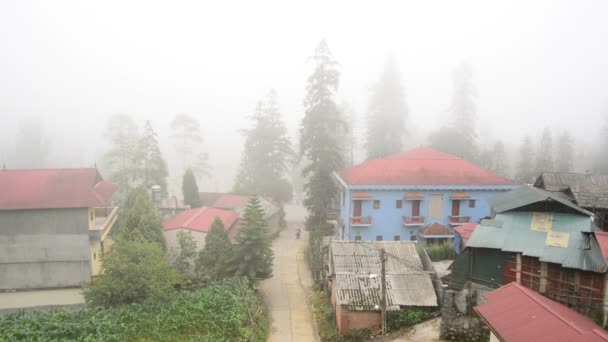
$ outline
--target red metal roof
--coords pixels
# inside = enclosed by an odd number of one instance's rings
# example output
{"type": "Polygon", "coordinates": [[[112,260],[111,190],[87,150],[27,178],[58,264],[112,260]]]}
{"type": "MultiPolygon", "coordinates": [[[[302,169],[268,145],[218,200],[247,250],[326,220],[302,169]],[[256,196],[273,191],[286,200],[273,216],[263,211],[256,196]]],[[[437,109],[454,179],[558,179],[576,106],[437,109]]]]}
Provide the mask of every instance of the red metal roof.
{"type": "Polygon", "coordinates": [[[602,232],[597,231],[595,234],[596,238],[601,249],[601,251],[605,259],[608,260],[608,232],[602,232]]]}
{"type": "Polygon", "coordinates": [[[469,239],[473,233],[478,224],[479,223],[475,222],[474,223],[470,223],[459,226],[455,228],[455,231],[459,233],[465,246],[468,242],[469,239]]]}
{"type": "Polygon", "coordinates": [[[475,311],[487,322],[490,327],[502,340],[510,342],[525,342],[529,341],[542,342],[557,342],[608,341],[608,336],[604,330],[590,319],[563,305],[547,298],[536,292],[513,282],[488,293],[484,296],[487,301],[483,304],[475,307],[475,311]]]}
{"type": "Polygon", "coordinates": [[[232,211],[206,207],[201,208],[196,208],[187,210],[180,213],[176,216],[168,219],[163,222],[163,229],[166,230],[178,229],[183,228],[203,232],[209,232],[212,224],[216,217],[219,217],[223,224],[226,230],[229,230],[239,218],[239,213],[232,211]]]}
{"type": "Polygon", "coordinates": [[[232,194],[223,194],[213,203],[212,207],[226,209],[233,209],[247,205],[249,201],[249,196],[240,195],[232,194]]]}
{"type": "Polygon", "coordinates": [[[103,207],[109,205],[113,194],[117,189],[116,184],[103,180],[96,168],[74,168],[72,169],[39,169],[5,170],[0,171],[0,210],[48,209],[55,208],[74,208],[103,207]]]}
{"type": "Polygon", "coordinates": [[[480,186],[485,185],[508,186],[518,185],[518,183],[492,173],[468,161],[428,148],[421,147],[392,156],[368,161],[350,168],[345,169],[338,172],[339,176],[349,185],[449,185],[480,186]]]}

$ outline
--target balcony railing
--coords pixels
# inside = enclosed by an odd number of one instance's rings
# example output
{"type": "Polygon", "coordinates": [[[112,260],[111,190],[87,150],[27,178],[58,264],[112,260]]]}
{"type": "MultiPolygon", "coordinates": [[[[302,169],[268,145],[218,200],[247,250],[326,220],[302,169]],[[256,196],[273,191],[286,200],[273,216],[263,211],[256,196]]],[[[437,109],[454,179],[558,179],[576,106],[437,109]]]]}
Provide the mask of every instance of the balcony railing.
{"type": "Polygon", "coordinates": [[[450,224],[455,225],[459,225],[466,224],[470,222],[470,216],[449,216],[449,220],[450,224]]]}
{"type": "Polygon", "coordinates": [[[356,216],[350,218],[351,225],[356,226],[367,226],[371,225],[372,221],[372,220],[371,216],[356,216]]]}
{"type": "Polygon", "coordinates": [[[95,226],[90,229],[90,233],[98,240],[103,240],[112,228],[117,218],[118,207],[94,207],[95,217],[95,226]]]}
{"type": "Polygon", "coordinates": [[[404,216],[403,219],[403,224],[407,226],[414,225],[423,225],[425,221],[425,217],[423,216],[404,216]]]}

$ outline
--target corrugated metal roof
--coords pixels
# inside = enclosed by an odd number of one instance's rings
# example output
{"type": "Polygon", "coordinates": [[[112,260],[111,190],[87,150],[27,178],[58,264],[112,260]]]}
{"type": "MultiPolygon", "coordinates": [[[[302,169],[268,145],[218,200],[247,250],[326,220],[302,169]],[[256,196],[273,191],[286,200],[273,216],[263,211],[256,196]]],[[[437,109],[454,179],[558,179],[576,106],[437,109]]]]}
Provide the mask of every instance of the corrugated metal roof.
{"type": "Polygon", "coordinates": [[[488,248],[498,249],[508,252],[518,252],[528,256],[538,257],[542,261],[560,264],[565,267],[597,272],[606,272],[608,268],[596,239],[592,233],[595,229],[590,217],[572,214],[552,213],[550,225],[552,232],[568,233],[568,248],[553,247],[546,244],[547,238],[547,231],[534,230],[530,228],[535,213],[527,212],[506,212],[497,215],[494,220],[483,220],[474,231],[468,242],[467,247],[488,248]]]}
{"type": "Polygon", "coordinates": [[[482,316],[492,329],[502,340],[512,342],[523,341],[551,342],[564,341],[608,341],[608,334],[590,319],[569,308],[519,284],[512,282],[483,296],[488,300],[483,304],[475,307],[475,311],[482,316]]]}
{"type": "Polygon", "coordinates": [[[558,191],[563,193],[567,196],[572,198],[580,206],[588,208],[608,208],[608,175],[596,175],[569,173],[542,173],[535,182],[535,186],[550,191],[558,191]]]}
{"type": "Polygon", "coordinates": [[[543,190],[530,186],[526,185],[497,196],[490,199],[489,202],[494,213],[499,213],[523,207],[532,204],[545,201],[553,201],[558,202],[585,215],[591,216],[592,214],[564,198],[558,194],[543,190]]]}
{"type": "Polygon", "coordinates": [[[337,302],[347,307],[351,310],[374,310],[376,305],[380,304],[380,276],[381,270],[380,249],[384,248],[387,256],[386,266],[387,290],[387,309],[396,311],[401,306],[437,306],[437,299],[429,274],[423,270],[422,263],[416,249],[415,243],[408,241],[332,241],[330,245],[330,272],[336,275],[336,282],[337,302]]]}

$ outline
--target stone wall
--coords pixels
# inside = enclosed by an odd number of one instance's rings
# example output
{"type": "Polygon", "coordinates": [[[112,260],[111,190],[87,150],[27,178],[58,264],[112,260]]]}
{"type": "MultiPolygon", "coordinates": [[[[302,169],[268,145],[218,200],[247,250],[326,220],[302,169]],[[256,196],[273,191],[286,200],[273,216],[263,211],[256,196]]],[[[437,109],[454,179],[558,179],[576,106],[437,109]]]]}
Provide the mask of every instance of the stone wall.
{"type": "Polygon", "coordinates": [[[449,290],[445,290],[443,296],[443,301],[441,310],[442,320],[440,331],[440,338],[446,340],[459,341],[484,342],[490,340],[490,330],[474,312],[473,307],[482,303],[483,297],[481,296],[492,289],[478,288],[472,289],[470,285],[461,291],[449,290]]]}

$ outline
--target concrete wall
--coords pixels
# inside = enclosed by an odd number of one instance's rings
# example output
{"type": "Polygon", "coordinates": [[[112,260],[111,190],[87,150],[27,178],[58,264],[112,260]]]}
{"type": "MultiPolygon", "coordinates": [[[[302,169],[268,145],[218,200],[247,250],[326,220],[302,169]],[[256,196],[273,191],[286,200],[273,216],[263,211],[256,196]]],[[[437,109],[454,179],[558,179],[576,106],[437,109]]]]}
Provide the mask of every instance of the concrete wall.
{"type": "Polygon", "coordinates": [[[91,267],[91,250],[89,240],[89,220],[88,209],[49,209],[0,211],[0,290],[69,287],[80,286],[90,281],[92,272],[91,267]]]}
{"type": "Polygon", "coordinates": [[[205,240],[208,233],[185,229],[179,228],[181,229],[174,229],[168,230],[163,232],[167,245],[168,249],[170,252],[175,250],[179,252],[179,246],[177,237],[177,233],[181,231],[187,232],[191,233],[196,243],[196,249],[197,253],[204,248],[205,244],[205,240]]]}
{"type": "MultiPolygon", "coordinates": [[[[459,200],[460,210],[459,216],[470,216],[470,222],[474,222],[486,216],[490,216],[491,210],[488,200],[511,189],[498,190],[466,189],[457,188],[451,189],[447,187],[443,189],[394,189],[390,188],[384,189],[347,189],[339,194],[340,216],[344,222],[344,233],[340,238],[348,240],[354,240],[356,236],[361,236],[362,240],[376,240],[376,236],[382,236],[384,240],[393,240],[395,236],[399,236],[401,240],[410,240],[412,236],[417,235],[418,230],[425,225],[434,222],[438,222],[449,227],[455,227],[449,224],[449,218],[451,214],[452,202],[451,196],[455,193],[466,192],[475,202],[475,208],[469,208],[469,200],[459,200]],[[420,204],[420,215],[426,218],[425,223],[418,226],[403,226],[402,216],[412,216],[412,201],[403,199],[408,192],[417,192],[425,195],[420,204]],[[362,216],[372,216],[372,224],[368,226],[350,226],[350,219],[354,210],[354,202],[352,195],[357,192],[367,192],[372,198],[362,201],[362,216]],[[430,195],[439,195],[443,195],[443,212],[440,219],[429,219],[429,209],[430,195]],[[374,209],[373,205],[374,200],[380,200],[380,209],[374,209]],[[401,208],[396,208],[396,200],[403,200],[401,208]]],[[[338,233],[342,234],[340,228],[338,233]]]]}

